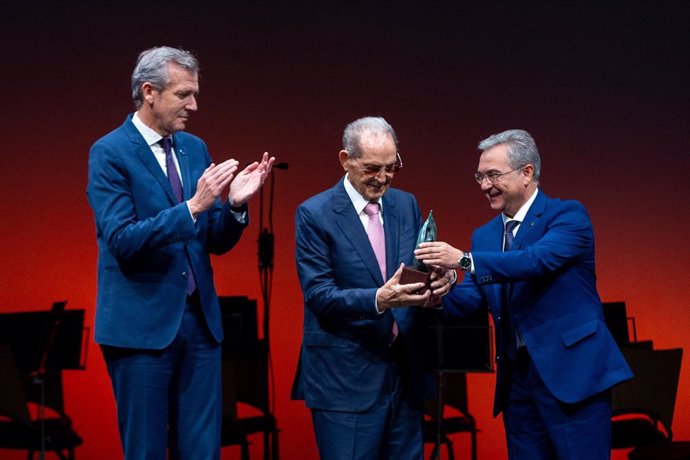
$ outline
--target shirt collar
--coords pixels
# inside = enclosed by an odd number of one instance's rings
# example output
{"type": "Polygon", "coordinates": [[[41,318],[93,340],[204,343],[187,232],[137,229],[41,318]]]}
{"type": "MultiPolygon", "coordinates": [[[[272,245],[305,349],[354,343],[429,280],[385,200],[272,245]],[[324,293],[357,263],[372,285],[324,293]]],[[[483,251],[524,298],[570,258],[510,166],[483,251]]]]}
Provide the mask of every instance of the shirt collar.
{"type": "Polygon", "coordinates": [[[152,146],[158,143],[163,137],[154,130],[149,127],[138,117],[138,113],[136,111],[132,117],[132,122],[144,139],[146,141],[147,145],[152,146]]]}
{"type": "Polygon", "coordinates": [[[529,209],[536,198],[539,191],[538,187],[533,193],[530,198],[526,201],[518,211],[513,218],[511,218],[502,213],[502,217],[504,226],[506,222],[515,220],[521,223],[524,220],[529,209]]]}
{"type": "MultiPolygon", "coordinates": [[[[348,178],[348,174],[346,174],[343,180],[344,186],[347,193],[358,215],[362,213],[364,209],[369,202],[353,187],[348,178]]],[[[375,202],[378,202],[380,207],[380,213],[382,217],[383,211],[382,201],[383,200],[379,199],[375,202]]]]}

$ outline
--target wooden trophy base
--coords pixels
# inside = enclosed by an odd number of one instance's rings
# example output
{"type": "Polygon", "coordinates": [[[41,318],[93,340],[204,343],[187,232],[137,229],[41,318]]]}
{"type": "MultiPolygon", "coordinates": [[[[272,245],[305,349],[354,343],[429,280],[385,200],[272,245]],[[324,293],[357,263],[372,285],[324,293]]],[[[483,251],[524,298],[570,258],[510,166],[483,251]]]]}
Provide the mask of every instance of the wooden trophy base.
{"type": "Polygon", "coordinates": [[[430,289],[431,279],[430,281],[431,272],[424,272],[408,267],[404,267],[400,279],[399,284],[405,284],[424,283],[424,287],[415,292],[420,294],[430,289]]]}

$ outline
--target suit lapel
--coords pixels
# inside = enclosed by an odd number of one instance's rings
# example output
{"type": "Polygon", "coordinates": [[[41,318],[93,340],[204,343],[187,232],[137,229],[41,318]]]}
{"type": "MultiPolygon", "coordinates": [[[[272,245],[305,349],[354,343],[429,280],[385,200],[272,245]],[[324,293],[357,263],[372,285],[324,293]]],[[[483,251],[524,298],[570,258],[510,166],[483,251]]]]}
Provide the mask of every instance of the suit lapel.
{"type": "Polygon", "coordinates": [[[152,151],[129,118],[125,124],[125,129],[137,155],[142,162],[166,193],[172,205],[177,203],[168,179],[163,172],[152,151]]]}
{"type": "Polygon", "coordinates": [[[530,207],[513,240],[513,249],[523,249],[522,244],[533,229],[543,214],[548,197],[543,192],[539,191],[535,200],[530,207]]]}
{"type": "Polygon", "coordinates": [[[399,255],[400,225],[400,220],[396,202],[388,197],[388,195],[383,195],[383,214],[385,238],[386,250],[386,265],[387,277],[389,278],[394,274],[398,267],[399,255]]]}
{"type": "Polygon", "coordinates": [[[375,255],[363,226],[359,217],[356,213],[351,201],[341,180],[336,186],[333,202],[333,210],[335,217],[335,222],[339,227],[352,246],[354,251],[362,260],[379,286],[383,284],[383,279],[375,255]]]}

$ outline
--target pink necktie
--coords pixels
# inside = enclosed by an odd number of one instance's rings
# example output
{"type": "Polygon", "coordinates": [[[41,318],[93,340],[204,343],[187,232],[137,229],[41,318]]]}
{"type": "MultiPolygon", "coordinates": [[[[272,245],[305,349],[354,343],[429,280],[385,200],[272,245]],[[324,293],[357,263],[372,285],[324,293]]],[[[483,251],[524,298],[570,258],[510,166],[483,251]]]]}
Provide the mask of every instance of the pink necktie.
{"type": "MultiPolygon", "coordinates": [[[[384,229],[379,216],[380,208],[379,203],[370,202],[366,206],[364,210],[369,219],[367,229],[368,238],[376,256],[381,273],[385,282],[387,278],[386,275],[386,264],[385,241],[384,229]]],[[[399,332],[397,323],[394,320],[391,333],[391,343],[395,340],[399,332]]]]}
{"type": "Polygon", "coordinates": [[[379,203],[370,202],[366,206],[364,211],[368,216],[369,219],[367,227],[367,232],[369,240],[376,256],[381,273],[385,283],[386,277],[386,263],[385,240],[384,230],[379,216],[380,208],[379,203]]]}

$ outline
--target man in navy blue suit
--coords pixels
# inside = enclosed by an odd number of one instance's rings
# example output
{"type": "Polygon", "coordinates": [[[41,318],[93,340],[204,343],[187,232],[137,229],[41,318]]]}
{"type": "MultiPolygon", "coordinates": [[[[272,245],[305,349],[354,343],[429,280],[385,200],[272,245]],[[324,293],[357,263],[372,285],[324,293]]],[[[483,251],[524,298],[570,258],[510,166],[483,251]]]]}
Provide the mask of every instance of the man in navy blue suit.
{"type": "Polygon", "coordinates": [[[437,305],[450,288],[451,272],[444,270],[433,276],[432,288],[422,290],[424,283],[399,284],[403,265],[413,263],[413,253],[422,220],[416,200],[411,194],[390,187],[394,174],[402,167],[395,130],[381,117],[366,117],[350,123],[345,130],[339,160],[346,174],[335,186],[309,199],[298,207],[296,218],[296,262],[304,300],[304,331],[299,365],[293,388],[293,399],[304,399],[311,412],[320,457],[325,460],[380,459],[422,459],[423,453],[421,405],[423,401],[433,396],[433,380],[424,370],[418,339],[422,313],[432,313],[413,306],[437,305]]]}
{"type": "Polygon", "coordinates": [[[220,349],[223,333],[209,254],[224,254],[236,244],[248,222],[247,201],[259,190],[275,161],[267,155],[238,172],[238,161],[233,159],[214,164],[202,139],[183,132],[189,117],[197,110],[198,61],[187,51],[166,47],[157,47],[141,52],[132,76],[132,95],[137,111],[127,117],[123,125],[97,141],[90,150],[87,196],[95,215],[98,246],[98,294],[94,338],[101,346],[116,398],[121,441],[126,459],[165,459],[167,446],[179,460],[220,459],[221,398],[220,349]],[[220,195],[229,187],[227,198],[223,204],[220,195]]]}
{"type": "Polygon", "coordinates": [[[510,460],[556,459],[589,460],[610,458],[610,388],[633,376],[605,323],[600,299],[596,289],[594,238],[590,217],[580,202],[548,198],[538,187],[541,165],[539,153],[532,137],[524,130],[510,130],[492,136],[480,143],[481,156],[475,178],[498,216],[473,232],[470,252],[457,249],[444,242],[422,243],[415,256],[426,263],[447,268],[459,268],[467,272],[462,283],[456,286],[443,301],[448,315],[465,315],[489,307],[495,324],[497,345],[497,381],[494,404],[494,416],[502,411],[510,460]]]}

